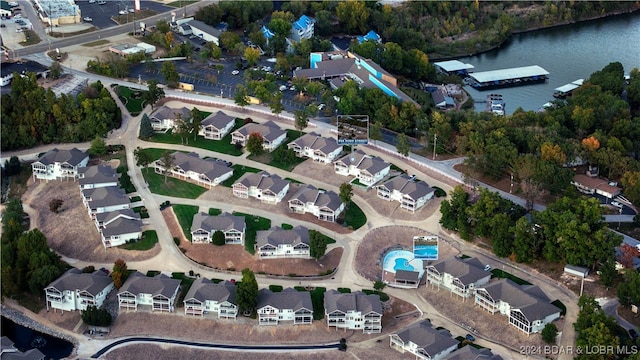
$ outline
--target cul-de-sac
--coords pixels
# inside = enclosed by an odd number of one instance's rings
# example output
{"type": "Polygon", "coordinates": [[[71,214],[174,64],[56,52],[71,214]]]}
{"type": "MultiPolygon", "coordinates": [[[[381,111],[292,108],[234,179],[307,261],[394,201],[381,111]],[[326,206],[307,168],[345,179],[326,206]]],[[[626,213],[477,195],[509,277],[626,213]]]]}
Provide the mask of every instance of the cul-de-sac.
{"type": "Polygon", "coordinates": [[[634,2],[339,1],[125,0],[2,0],[0,12],[1,175],[1,359],[421,359],[425,360],[518,359],[640,359],[640,214],[640,54],[635,43],[640,32],[639,4],[634,2]]]}

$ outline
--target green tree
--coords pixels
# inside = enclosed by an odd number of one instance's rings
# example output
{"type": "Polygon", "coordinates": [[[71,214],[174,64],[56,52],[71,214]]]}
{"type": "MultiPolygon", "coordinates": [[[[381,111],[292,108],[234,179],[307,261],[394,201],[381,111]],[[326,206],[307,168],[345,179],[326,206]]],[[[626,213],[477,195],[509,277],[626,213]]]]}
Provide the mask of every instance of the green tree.
{"type": "Polygon", "coordinates": [[[249,134],[246,145],[246,148],[249,153],[253,155],[258,155],[263,153],[264,151],[263,142],[263,138],[261,134],[257,132],[252,132],[254,133],[249,134]]]}
{"type": "Polygon", "coordinates": [[[63,69],[59,62],[55,61],[54,61],[49,68],[50,73],[50,77],[53,79],[58,79],[61,75],[63,73],[63,69]]]}
{"type": "Polygon", "coordinates": [[[375,143],[376,145],[377,141],[382,140],[382,127],[380,123],[381,122],[373,122],[370,127],[369,130],[369,138],[374,141],[374,145],[375,143]]]}
{"type": "Polygon", "coordinates": [[[244,51],[244,56],[249,66],[253,66],[258,63],[261,54],[260,53],[259,49],[252,47],[246,47],[244,51]]]}
{"type": "Polygon", "coordinates": [[[343,204],[344,203],[345,204],[345,208],[348,207],[352,200],[353,192],[353,188],[351,184],[349,183],[343,183],[340,185],[339,192],[339,196],[343,204]]]}
{"type": "Polygon", "coordinates": [[[20,161],[18,157],[16,156],[11,156],[9,160],[5,160],[5,163],[4,168],[6,176],[11,176],[19,174],[22,166],[20,161]]]}
{"type": "Polygon", "coordinates": [[[542,249],[543,241],[540,241],[534,229],[535,225],[529,222],[526,217],[522,217],[517,220],[513,229],[514,236],[513,245],[513,252],[516,258],[516,261],[525,263],[530,262],[539,257],[542,249]]]}
{"type": "Polygon", "coordinates": [[[602,262],[599,268],[600,276],[600,280],[605,287],[609,287],[613,285],[617,275],[616,264],[615,258],[613,257],[602,262]]]}
{"type": "Polygon", "coordinates": [[[241,283],[237,285],[236,294],[236,298],[238,309],[240,313],[250,312],[254,312],[257,304],[258,296],[258,284],[255,278],[255,275],[250,269],[246,268],[242,270],[242,279],[241,283]]]}
{"type": "Polygon", "coordinates": [[[212,238],[212,242],[213,244],[218,246],[225,245],[226,241],[225,240],[225,236],[223,232],[219,230],[216,230],[213,235],[212,238]]]}
{"type": "Polygon", "coordinates": [[[319,259],[324,256],[327,248],[327,240],[325,236],[321,233],[317,231],[313,230],[309,230],[309,238],[310,256],[315,259],[319,259]]]}
{"type": "Polygon", "coordinates": [[[366,31],[369,17],[370,15],[370,11],[367,7],[364,1],[352,0],[339,3],[336,8],[336,14],[345,31],[349,34],[362,34],[366,31]]]}
{"type": "Polygon", "coordinates": [[[407,136],[401,133],[397,135],[396,142],[397,140],[396,145],[397,152],[403,156],[407,157],[409,155],[410,147],[407,136]]]}
{"type": "Polygon", "coordinates": [[[111,326],[112,318],[107,309],[100,309],[93,305],[89,305],[87,309],[81,312],[81,317],[83,321],[86,325],[93,326],[103,326],[101,327],[111,326]]]}
{"type": "Polygon", "coordinates": [[[633,304],[640,305],[640,274],[636,271],[626,271],[624,275],[624,280],[618,283],[617,290],[617,295],[621,304],[628,307],[633,304]]]}
{"type": "Polygon", "coordinates": [[[142,98],[145,104],[150,105],[153,111],[154,104],[165,96],[164,90],[158,86],[158,82],[155,78],[148,81],[148,90],[142,94],[142,98]]]}
{"type": "Polygon", "coordinates": [[[140,147],[138,146],[134,151],[134,156],[136,160],[136,165],[142,168],[143,170],[147,168],[147,166],[153,162],[153,160],[150,154],[146,151],[140,147]]]}
{"type": "Polygon", "coordinates": [[[139,135],[140,139],[146,140],[150,138],[154,135],[154,131],[150,120],[147,114],[145,113],[144,112],[141,119],[139,135]]]}
{"type": "Polygon", "coordinates": [[[192,131],[194,135],[194,142],[197,138],[197,136],[200,130],[202,122],[204,119],[204,114],[195,107],[190,111],[190,118],[191,116],[190,123],[191,127],[190,131],[192,131]]]}
{"type": "Polygon", "coordinates": [[[240,84],[236,85],[236,90],[234,96],[234,101],[236,105],[243,107],[248,105],[249,101],[247,89],[244,85],[240,84]]]}
{"type": "Polygon", "coordinates": [[[386,283],[382,281],[378,280],[376,280],[373,286],[376,291],[381,291],[386,287],[386,283]]]}
{"type": "Polygon", "coordinates": [[[492,218],[490,222],[493,226],[493,232],[491,236],[491,241],[493,250],[496,256],[503,257],[507,257],[512,254],[514,239],[510,226],[512,222],[508,215],[504,213],[498,213],[492,218]]]}
{"type": "Polygon", "coordinates": [[[469,201],[469,194],[465,192],[464,188],[458,184],[451,193],[451,199],[448,201],[443,201],[440,209],[442,214],[440,222],[447,229],[460,231],[460,226],[468,232],[468,219],[467,210],[470,206],[469,201]]]}
{"type": "Polygon", "coordinates": [[[161,19],[156,22],[156,30],[164,34],[170,31],[170,26],[166,20],[162,19],[161,19]]]}
{"type": "Polygon", "coordinates": [[[541,332],[541,336],[544,342],[548,344],[553,344],[556,342],[556,338],[558,333],[558,330],[555,324],[551,323],[547,323],[541,332]]]}
{"type": "Polygon", "coordinates": [[[171,172],[174,166],[175,158],[171,152],[170,150],[166,150],[163,154],[161,159],[162,165],[165,168],[164,173],[165,178],[164,179],[166,184],[167,178],[167,177],[171,172]]]}
{"type": "Polygon", "coordinates": [[[161,68],[159,72],[164,78],[167,83],[167,86],[171,88],[177,88],[180,76],[178,72],[175,64],[171,61],[164,61],[161,68]]]}
{"type": "Polygon", "coordinates": [[[272,113],[278,115],[284,110],[284,106],[282,103],[283,96],[282,92],[278,91],[273,94],[269,103],[269,107],[272,113]]]}
{"type": "Polygon", "coordinates": [[[96,137],[91,143],[91,145],[88,151],[90,155],[95,156],[101,156],[106,154],[107,152],[107,146],[104,140],[100,137],[96,137]]]}
{"type": "Polygon", "coordinates": [[[308,115],[306,111],[304,110],[296,110],[294,114],[295,122],[295,126],[296,130],[301,131],[307,127],[308,125],[308,115]]]}
{"type": "Polygon", "coordinates": [[[628,171],[623,174],[621,179],[621,183],[624,188],[624,195],[633,203],[640,206],[640,171],[628,171]]]}
{"type": "Polygon", "coordinates": [[[128,276],[128,270],[126,262],[122,259],[118,258],[114,263],[113,270],[111,274],[111,277],[114,283],[115,289],[120,289],[126,280],[128,276]]]}

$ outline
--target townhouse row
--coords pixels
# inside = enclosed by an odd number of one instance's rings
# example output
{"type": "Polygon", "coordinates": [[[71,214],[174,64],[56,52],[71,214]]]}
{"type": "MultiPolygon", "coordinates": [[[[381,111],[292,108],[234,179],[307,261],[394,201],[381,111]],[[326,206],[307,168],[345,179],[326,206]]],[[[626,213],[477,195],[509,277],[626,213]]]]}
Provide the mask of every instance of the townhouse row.
{"type": "MultiPolygon", "coordinates": [[[[46,287],[45,292],[47,309],[66,311],[86,310],[88,306],[101,307],[109,294],[114,288],[113,280],[102,270],[86,273],[73,267],[46,287]]],[[[381,333],[383,310],[379,296],[358,291],[353,293],[343,293],[333,290],[329,290],[324,293],[325,318],[328,327],[361,331],[365,333],[381,333]]],[[[162,312],[176,312],[176,300],[179,296],[181,280],[171,278],[163,274],[150,277],[135,271],[127,279],[117,293],[119,311],[129,311],[148,310],[162,312]]],[[[256,309],[258,325],[270,325],[291,324],[298,325],[311,324],[313,320],[313,307],[310,292],[287,288],[278,293],[267,289],[259,289],[256,309]]],[[[196,316],[235,320],[239,313],[236,297],[236,285],[228,281],[216,283],[204,278],[197,278],[185,294],[183,302],[184,314],[188,316],[196,316]]]]}
{"type": "Polygon", "coordinates": [[[120,175],[112,167],[100,165],[94,166],[87,166],[89,158],[88,154],[76,148],[68,150],[60,150],[56,148],[47,152],[32,164],[33,178],[41,180],[70,179],[78,181],[83,202],[100,235],[104,248],[122,245],[129,241],[141,239],[142,233],[142,224],[140,215],[131,210],[131,201],[123,189],[118,186],[120,175]]]}
{"type": "Polygon", "coordinates": [[[454,257],[426,267],[427,285],[437,289],[444,288],[461,299],[473,298],[476,306],[493,314],[497,313],[507,316],[509,324],[527,334],[540,332],[546,325],[560,318],[561,309],[554,305],[551,301],[538,286],[530,285],[519,285],[507,278],[490,281],[492,273],[487,270],[477,258],[464,258],[454,257]]]}

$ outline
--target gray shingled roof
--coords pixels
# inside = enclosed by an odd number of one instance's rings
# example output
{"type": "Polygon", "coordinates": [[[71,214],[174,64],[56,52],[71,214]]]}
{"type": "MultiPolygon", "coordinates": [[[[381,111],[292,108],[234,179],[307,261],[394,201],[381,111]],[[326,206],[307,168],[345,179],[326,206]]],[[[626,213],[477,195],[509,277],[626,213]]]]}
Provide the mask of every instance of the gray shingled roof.
{"type": "Polygon", "coordinates": [[[339,195],[332,191],[325,191],[327,192],[320,193],[316,201],[315,205],[321,208],[325,207],[333,211],[337,211],[342,204],[342,200],[341,200],[339,195]]]}
{"type": "Polygon", "coordinates": [[[101,231],[104,237],[110,237],[116,235],[120,235],[133,233],[142,231],[142,224],[140,220],[135,219],[130,219],[121,217],[115,220],[104,227],[101,231]]]}
{"type": "Polygon", "coordinates": [[[95,296],[112,283],[112,279],[104,272],[100,270],[90,273],[83,273],[81,269],[73,268],[66,272],[57,279],[48,285],[47,288],[52,287],[60,291],[64,291],[69,290],[73,291],[77,290],[86,291],[95,296]]]}
{"type": "Polygon", "coordinates": [[[310,293],[306,291],[298,291],[292,288],[287,288],[280,292],[273,292],[268,289],[264,288],[259,290],[258,297],[257,308],[259,309],[266,306],[271,306],[278,309],[291,309],[295,312],[304,308],[313,312],[313,308],[310,293]]]}
{"type": "Polygon", "coordinates": [[[156,275],[155,277],[148,277],[137,271],[130,275],[120,289],[119,294],[127,292],[137,295],[142,294],[151,294],[152,296],[161,295],[170,298],[176,291],[179,288],[181,281],[177,279],[173,279],[163,274],[156,275]]]}
{"type": "Polygon", "coordinates": [[[235,304],[236,292],[236,286],[230,282],[226,281],[215,284],[210,280],[201,277],[195,280],[185,296],[184,300],[194,299],[203,303],[207,300],[222,302],[227,301],[230,303],[235,304]]]}
{"type": "Polygon", "coordinates": [[[460,280],[465,285],[473,283],[485,277],[490,276],[490,273],[484,271],[484,267],[480,261],[476,258],[470,258],[462,259],[457,257],[453,257],[437,263],[433,265],[439,273],[447,273],[460,280]]]}
{"type": "Polygon", "coordinates": [[[171,108],[167,106],[162,106],[154,112],[151,116],[161,120],[168,119],[177,119],[177,114],[181,116],[181,119],[186,120],[191,118],[191,113],[189,109],[185,107],[179,108],[171,108]]]}
{"type": "Polygon", "coordinates": [[[130,201],[124,190],[118,187],[114,186],[110,186],[108,187],[104,187],[92,189],[82,189],[83,196],[91,198],[91,201],[88,202],[90,208],[93,209],[100,207],[112,206],[114,205],[129,204],[130,201]]]}
{"type": "Polygon", "coordinates": [[[389,190],[390,191],[396,190],[410,197],[415,200],[421,198],[426,195],[435,191],[434,189],[430,187],[427,183],[413,179],[406,174],[402,174],[391,179],[379,186],[389,190]]]}
{"type": "Polygon", "coordinates": [[[364,157],[368,155],[364,153],[364,152],[360,150],[356,150],[344,156],[336,161],[337,162],[341,162],[345,164],[346,166],[355,165],[359,164],[364,157]]]}
{"type": "Polygon", "coordinates": [[[268,230],[261,230],[256,232],[256,245],[259,247],[269,244],[276,246],[282,244],[288,244],[295,246],[302,243],[309,245],[309,230],[305,227],[300,225],[288,230],[283,229],[280,227],[274,227],[268,230]]]}
{"type": "Polygon", "coordinates": [[[212,159],[203,160],[195,153],[189,153],[175,152],[171,155],[174,157],[174,167],[178,167],[185,171],[192,171],[196,173],[206,175],[211,181],[228,173],[233,171],[233,169],[227,166],[226,163],[212,159]]]}
{"type": "Polygon", "coordinates": [[[359,311],[363,314],[367,314],[373,312],[383,315],[383,312],[379,296],[374,294],[368,295],[360,291],[358,291],[351,293],[341,293],[335,290],[327,290],[324,294],[325,313],[329,314],[335,311],[346,313],[350,311],[359,311]]]}
{"type": "Polygon", "coordinates": [[[560,312],[560,309],[551,303],[549,298],[545,295],[539,287],[532,285],[519,285],[509,279],[501,279],[483,287],[491,296],[496,301],[500,300],[509,304],[511,309],[515,309],[519,310],[531,321],[543,319],[552,314],[560,312]]]}
{"type": "Polygon", "coordinates": [[[230,122],[234,122],[235,118],[221,111],[217,111],[216,113],[213,113],[204,119],[201,124],[203,126],[212,126],[219,130],[225,128],[230,122]]]}
{"type": "Polygon", "coordinates": [[[466,345],[442,358],[441,360],[502,360],[504,359],[500,356],[492,353],[491,350],[486,348],[478,349],[470,345],[466,345]]]}
{"type": "Polygon", "coordinates": [[[400,270],[396,270],[395,275],[395,279],[397,280],[406,281],[417,282],[419,278],[419,272],[414,271],[400,270]]]}
{"type": "Polygon", "coordinates": [[[275,122],[271,121],[266,122],[261,124],[255,123],[249,123],[235,131],[247,138],[251,133],[256,132],[260,133],[263,138],[269,141],[273,141],[281,136],[281,135],[286,134],[286,131],[280,128],[275,122]]]}
{"type": "Polygon", "coordinates": [[[391,166],[391,164],[378,157],[365,157],[360,162],[357,167],[362,171],[366,171],[373,175],[374,175],[382,170],[391,166]]]}
{"type": "Polygon", "coordinates": [[[76,148],[69,150],[61,150],[54,148],[43,155],[37,161],[45,165],[49,165],[57,163],[67,163],[73,166],[76,166],[81,163],[84,159],[88,157],[88,154],[76,148]]]}
{"type": "Polygon", "coordinates": [[[15,349],[14,346],[14,342],[6,336],[2,336],[1,338],[0,336],[0,352],[7,349],[15,349]]]}
{"type": "Polygon", "coordinates": [[[312,203],[319,207],[325,207],[335,211],[343,204],[338,194],[332,191],[321,191],[309,184],[305,184],[295,193],[289,201],[297,200],[303,203],[312,203]]]}
{"type": "Polygon", "coordinates": [[[428,320],[423,321],[418,323],[395,334],[406,344],[410,341],[416,344],[419,349],[424,349],[424,351],[432,357],[445,350],[459,343],[457,340],[452,338],[450,333],[446,330],[437,330],[433,328],[428,320]]]}
{"type": "Polygon", "coordinates": [[[141,219],[139,214],[134,212],[132,209],[124,209],[120,210],[95,214],[96,219],[98,223],[105,223],[110,221],[120,216],[128,217],[133,218],[139,220],[141,219]]]}
{"type": "Polygon", "coordinates": [[[283,179],[276,174],[270,174],[264,171],[261,171],[257,173],[245,173],[236,183],[242,184],[248,188],[255,187],[261,190],[270,190],[275,193],[278,193],[284,189],[289,183],[288,181],[283,179]]]}
{"type": "Polygon", "coordinates": [[[2,355],[2,360],[43,360],[47,357],[37,348],[33,348],[24,352],[20,352],[6,353],[2,355]]]}
{"type": "Polygon", "coordinates": [[[319,190],[312,185],[308,184],[300,186],[299,190],[293,195],[289,201],[297,200],[303,203],[315,203],[316,200],[319,194],[319,190]]]}
{"type": "Polygon", "coordinates": [[[191,230],[194,231],[198,229],[202,229],[208,232],[219,230],[224,232],[225,231],[234,230],[243,231],[246,226],[244,217],[230,214],[225,212],[217,216],[212,216],[202,212],[195,214],[192,223],[191,230]]]}
{"type": "Polygon", "coordinates": [[[315,133],[311,132],[311,133],[306,134],[295,140],[290,143],[289,147],[294,144],[302,148],[308,147],[314,151],[319,151],[326,155],[330,153],[343,146],[338,145],[337,141],[332,137],[322,137],[315,133]]]}
{"type": "Polygon", "coordinates": [[[120,174],[117,173],[116,170],[109,166],[99,165],[91,166],[78,169],[78,174],[82,174],[85,176],[79,179],[79,185],[96,184],[116,181],[120,178],[120,174]]]}

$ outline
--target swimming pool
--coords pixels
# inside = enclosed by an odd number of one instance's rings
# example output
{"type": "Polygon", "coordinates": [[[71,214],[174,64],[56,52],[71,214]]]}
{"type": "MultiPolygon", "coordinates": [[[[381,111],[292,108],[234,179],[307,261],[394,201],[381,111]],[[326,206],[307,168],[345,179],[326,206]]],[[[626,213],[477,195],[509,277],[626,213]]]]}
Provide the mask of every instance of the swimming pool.
{"type": "Polygon", "coordinates": [[[415,259],[413,253],[409,251],[403,250],[392,250],[384,257],[383,264],[383,270],[390,273],[394,273],[399,270],[411,271],[415,271],[419,272],[419,279],[423,276],[424,271],[424,267],[422,259],[415,259]]]}

